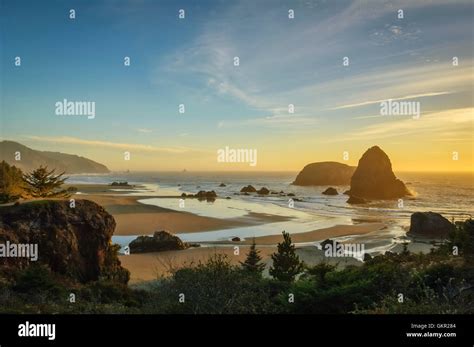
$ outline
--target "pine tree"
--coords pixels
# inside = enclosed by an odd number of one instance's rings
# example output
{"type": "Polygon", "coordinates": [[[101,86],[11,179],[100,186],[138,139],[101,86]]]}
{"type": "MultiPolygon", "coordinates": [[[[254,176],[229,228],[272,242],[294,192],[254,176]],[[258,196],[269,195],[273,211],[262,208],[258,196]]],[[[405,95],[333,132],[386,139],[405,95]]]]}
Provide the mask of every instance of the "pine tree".
{"type": "Polygon", "coordinates": [[[298,256],[295,252],[295,247],[292,243],[291,237],[288,232],[282,231],[284,241],[278,244],[278,249],[277,253],[272,254],[273,265],[270,269],[270,275],[277,279],[281,281],[288,282],[292,282],[298,274],[302,272],[304,267],[298,256]]]}
{"type": "Polygon", "coordinates": [[[248,271],[249,273],[261,275],[262,272],[265,268],[265,264],[261,263],[262,259],[263,258],[259,255],[260,251],[256,249],[256,247],[255,238],[254,238],[250,248],[249,253],[248,253],[245,261],[240,263],[245,271],[248,271]]]}
{"type": "Polygon", "coordinates": [[[27,186],[26,189],[28,193],[34,197],[56,197],[67,196],[68,194],[66,190],[58,190],[67,178],[62,178],[65,172],[55,175],[55,170],[48,171],[47,167],[40,166],[40,167],[29,174],[24,174],[23,179],[27,186]]]}

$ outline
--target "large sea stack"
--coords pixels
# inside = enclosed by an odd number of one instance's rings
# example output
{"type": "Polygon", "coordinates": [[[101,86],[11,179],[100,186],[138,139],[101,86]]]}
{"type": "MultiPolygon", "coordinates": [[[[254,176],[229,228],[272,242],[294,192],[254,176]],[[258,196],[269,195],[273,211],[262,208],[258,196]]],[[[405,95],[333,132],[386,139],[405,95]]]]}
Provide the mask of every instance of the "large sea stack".
{"type": "Polygon", "coordinates": [[[410,195],[410,193],[403,182],[396,178],[393,172],[390,160],[386,153],[377,146],[373,146],[365,152],[359,161],[358,166],[351,179],[351,185],[349,195],[355,197],[367,199],[395,199],[410,195]]]}
{"type": "Polygon", "coordinates": [[[342,185],[349,185],[350,183],[351,177],[356,168],[348,165],[336,162],[318,162],[306,165],[298,175],[292,185],[307,186],[313,186],[342,185]]]}

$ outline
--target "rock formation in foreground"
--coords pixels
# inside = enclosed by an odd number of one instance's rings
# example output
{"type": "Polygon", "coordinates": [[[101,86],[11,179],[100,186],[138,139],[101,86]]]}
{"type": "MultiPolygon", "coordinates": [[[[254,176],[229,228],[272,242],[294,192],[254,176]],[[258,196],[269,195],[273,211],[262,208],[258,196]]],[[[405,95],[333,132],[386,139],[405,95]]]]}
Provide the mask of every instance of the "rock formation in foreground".
{"type": "MultiPolygon", "coordinates": [[[[14,206],[6,206],[0,207],[0,243],[21,244],[38,244],[38,259],[35,263],[45,264],[54,272],[80,282],[93,281],[104,278],[124,283],[128,283],[129,275],[128,270],[122,268],[116,253],[116,248],[112,245],[111,240],[116,224],[114,218],[99,205],[89,200],[76,200],[74,209],[69,206],[69,201],[61,200],[41,200],[14,206]]],[[[6,258],[2,260],[3,270],[22,268],[33,262],[26,258],[6,258]]]]}
{"type": "Polygon", "coordinates": [[[332,187],[327,188],[325,191],[322,192],[323,195],[338,195],[338,193],[336,189],[332,187]]]}
{"type": "Polygon", "coordinates": [[[410,195],[410,193],[403,182],[396,178],[392,170],[392,166],[389,158],[385,152],[376,145],[367,150],[360,159],[358,166],[351,179],[351,183],[349,195],[354,197],[366,199],[395,199],[410,195]]]}
{"type": "Polygon", "coordinates": [[[188,248],[192,246],[184,242],[178,237],[168,232],[169,231],[156,231],[153,236],[139,236],[129,244],[130,251],[132,254],[135,253],[154,252],[176,250],[183,250],[188,248]]]}
{"type": "Polygon", "coordinates": [[[410,228],[407,235],[413,236],[417,236],[443,239],[447,238],[449,233],[454,229],[454,225],[447,219],[440,214],[432,212],[416,212],[411,215],[410,224],[410,228]]]}
{"type": "Polygon", "coordinates": [[[349,185],[352,176],[356,168],[348,165],[336,162],[319,162],[306,165],[303,169],[297,176],[295,180],[292,184],[301,186],[336,185],[349,185]]]}

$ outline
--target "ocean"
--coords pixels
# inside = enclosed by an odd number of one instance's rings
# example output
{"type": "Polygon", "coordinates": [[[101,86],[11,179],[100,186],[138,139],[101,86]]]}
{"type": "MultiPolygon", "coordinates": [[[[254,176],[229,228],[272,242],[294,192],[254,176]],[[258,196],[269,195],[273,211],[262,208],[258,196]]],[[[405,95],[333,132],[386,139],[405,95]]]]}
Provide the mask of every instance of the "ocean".
{"type": "MultiPolygon", "coordinates": [[[[348,196],[341,194],[350,186],[334,186],[340,194],[336,196],[328,196],[321,194],[328,186],[302,187],[291,185],[298,172],[133,172],[121,173],[115,172],[110,174],[92,175],[71,175],[66,183],[73,184],[86,183],[90,184],[97,183],[109,184],[114,181],[126,181],[131,184],[142,185],[143,189],[138,190],[116,189],[121,194],[143,195],[147,197],[138,202],[179,210],[179,199],[161,198],[165,196],[176,196],[185,193],[195,193],[201,190],[214,190],[219,197],[230,197],[230,199],[221,199],[211,202],[187,199],[183,210],[200,215],[221,218],[235,218],[251,212],[264,213],[293,217],[290,221],[273,223],[256,226],[195,233],[182,233],[178,235],[186,242],[199,242],[227,240],[235,236],[244,239],[248,237],[280,234],[283,229],[293,234],[332,226],[384,221],[388,226],[383,234],[376,237],[361,236],[339,238],[343,240],[358,240],[367,244],[368,252],[374,253],[391,249],[400,243],[406,241],[404,236],[409,227],[411,214],[420,211],[431,211],[439,213],[450,220],[458,221],[467,219],[474,214],[474,177],[472,173],[418,173],[403,172],[396,174],[413,193],[413,197],[407,197],[400,201],[374,201],[364,205],[350,205],[346,203],[348,196]],[[272,191],[296,194],[292,197],[273,194],[263,197],[253,195],[247,196],[237,194],[241,188],[250,184],[258,189],[265,187],[272,191]],[[294,206],[290,204],[289,198],[294,199],[294,206]],[[223,182],[226,187],[218,187],[223,182]]],[[[123,245],[132,240],[135,236],[115,236],[114,241],[123,245]]]]}

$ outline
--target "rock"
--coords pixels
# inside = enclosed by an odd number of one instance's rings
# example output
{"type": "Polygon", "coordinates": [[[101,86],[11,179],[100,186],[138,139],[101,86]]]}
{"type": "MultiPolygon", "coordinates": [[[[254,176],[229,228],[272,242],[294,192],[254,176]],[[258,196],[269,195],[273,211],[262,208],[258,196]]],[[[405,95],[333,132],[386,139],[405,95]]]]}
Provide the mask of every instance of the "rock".
{"type": "Polygon", "coordinates": [[[200,198],[208,199],[212,199],[217,197],[217,193],[216,195],[215,191],[204,191],[202,190],[195,194],[195,197],[200,198]]]}
{"type": "Polygon", "coordinates": [[[416,212],[411,215],[410,224],[410,228],[407,235],[416,236],[439,238],[447,238],[449,233],[454,229],[454,225],[447,219],[440,214],[432,212],[416,212]]]}
{"type": "Polygon", "coordinates": [[[233,237],[231,240],[234,242],[239,242],[242,240],[238,237],[233,237]]]}
{"type": "Polygon", "coordinates": [[[221,187],[225,187],[227,186],[223,183],[222,183],[218,186],[221,187]]]}
{"type": "Polygon", "coordinates": [[[270,192],[266,187],[262,187],[261,189],[256,192],[260,195],[268,195],[270,192]]]}
{"type": "Polygon", "coordinates": [[[377,146],[374,146],[367,150],[360,159],[358,166],[351,179],[350,195],[361,198],[374,199],[396,199],[410,194],[404,183],[396,178],[393,172],[390,160],[386,153],[377,146]]]}
{"type": "Polygon", "coordinates": [[[130,253],[135,253],[156,252],[174,250],[183,250],[189,248],[189,245],[176,236],[168,232],[169,231],[157,231],[151,236],[139,236],[129,244],[130,253]]]}
{"type": "Polygon", "coordinates": [[[287,196],[293,197],[296,195],[293,193],[288,193],[287,196]]]}
{"type": "Polygon", "coordinates": [[[249,186],[244,187],[239,191],[242,193],[253,193],[258,191],[251,185],[247,185],[249,186]]]}
{"type": "Polygon", "coordinates": [[[368,202],[364,199],[356,196],[351,195],[347,201],[347,203],[352,204],[364,204],[368,202]]]}
{"type": "Polygon", "coordinates": [[[327,239],[320,243],[321,246],[323,251],[325,251],[327,249],[327,245],[331,245],[334,249],[339,243],[337,241],[329,239],[327,239]]]}
{"type": "Polygon", "coordinates": [[[226,199],[229,200],[232,198],[229,196],[227,196],[226,199]]]}
{"type": "Polygon", "coordinates": [[[322,194],[327,195],[338,195],[338,193],[336,189],[332,187],[327,188],[323,193],[322,191],[322,194]]]}
{"type": "Polygon", "coordinates": [[[353,174],[356,168],[348,165],[336,162],[319,162],[306,165],[303,169],[297,176],[295,180],[292,184],[301,186],[322,185],[346,185],[350,184],[351,177],[353,174]]]}
{"type": "Polygon", "coordinates": [[[350,195],[350,190],[347,190],[343,192],[343,195],[350,195]]]}
{"type": "Polygon", "coordinates": [[[188,195],[185,193],[183,193],[182,192],[181,197],[185,197],[188,195]]]}
{"type": "MultiPolygon", "coordinates": [[[[122,267],[116,253],[116,249],[111,240],[116,224],[114,218],[99,205],[91,201],[77,199],[75,203],[75,207],[71,209],[69,200],[42,200],[25,203],[18,206],[5,206],[0,209],[0,243],[6,243],[38,244],[38,263],[46,265],[51,271],[82,283],[93,281],[103,278],[127,284],[130,272],[122,267]]],[[[12,270],[27,267],[30,261],[26,258],[5,258],[2,262],[4,269],[10,267],[12,270]]]]}

